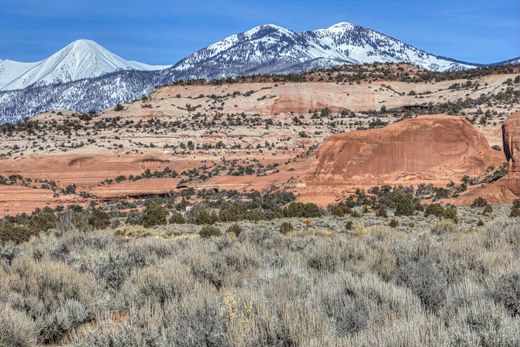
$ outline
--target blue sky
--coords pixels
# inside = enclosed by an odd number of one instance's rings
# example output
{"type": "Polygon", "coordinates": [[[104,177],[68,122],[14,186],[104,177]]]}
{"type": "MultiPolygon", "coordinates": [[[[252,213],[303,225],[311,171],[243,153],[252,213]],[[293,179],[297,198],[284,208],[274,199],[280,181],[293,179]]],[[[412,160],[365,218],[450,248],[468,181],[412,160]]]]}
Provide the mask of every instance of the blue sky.
{"type": "Polygon", "coordinates": [[[252,1],[218,0],[214,1],[134,0],[0,0],[0,59],[31,61],[43,59],[76,39],[85,38],[94,40],[113,52],[125,58],[153,64],[172,64],[196,50],[230,35],[261,24],[273,23],[298,31],[311,30],[329,26],[337,22],[346,21],[374,29],[433,53],[470,62],[489,63],[520,56],[520,0],[395,0],[328,0],[288,0],[280,1],[270,0],[252,1]]]}

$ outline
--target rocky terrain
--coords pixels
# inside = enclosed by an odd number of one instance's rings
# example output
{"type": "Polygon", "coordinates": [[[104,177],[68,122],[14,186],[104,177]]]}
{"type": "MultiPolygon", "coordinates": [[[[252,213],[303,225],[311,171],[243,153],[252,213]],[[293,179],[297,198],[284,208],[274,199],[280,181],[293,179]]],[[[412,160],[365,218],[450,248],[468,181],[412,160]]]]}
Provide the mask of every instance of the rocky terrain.
{"type": "MultiPolygon", "coordinates": [[[[469,188],[504,176],[503,169],[507,159],[503,152],[502,123],[519,109],[520,82],[516,68],[432,75],[412,66],[382,64],[320,70],[301,75],[253,77],[227,81],[182,83],[158,88],[150,96],[97,113],[78,113],[65,110],[40,114],[30,121],[16,125],[4,125],[0,132],[0,175],[4,176],[6,184],[0,184],[0,213],[11,214],[30,212],[38,207],[89,203],[93,201],[113,202],[179,192],[186,188],[269,192],[282,190],[293,192],[303,200],[327,204],[342,198],[357,188],[385,185],[416,185],[424,182],[435,186],[458,185],[466,175],[473,180],[469,188]],[[416,117],[426,112],[438,116],[416,117]]],[[[510,194],[505,200],[510,201],[516,194],[510,194]]]]}

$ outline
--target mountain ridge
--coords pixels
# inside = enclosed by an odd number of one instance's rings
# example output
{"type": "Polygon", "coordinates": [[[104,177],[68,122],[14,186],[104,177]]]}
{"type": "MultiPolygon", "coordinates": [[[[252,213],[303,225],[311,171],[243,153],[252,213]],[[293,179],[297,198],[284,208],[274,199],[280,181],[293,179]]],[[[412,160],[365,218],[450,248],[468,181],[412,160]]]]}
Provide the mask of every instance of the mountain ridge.
{"type": "Polygon", "coordinates": [[[147,71],[158,70],[165,67],[161,66],[154,66],[132,61],[128,61],[113,53],[104,48],[92,40],[81,39],[73,42],[52,55],[46,59],[32,63],[24,63],[9,61],[11,65],[20,67],[18,73],[14,76],[9,76],[6,70],[2,75],[2,70],[0,70],[0,90],[18,90],[33,86],[40,86],[71,82],[81,80],[87,78],[94,78],[99,76],[117,71],[126,70],[136,70],[147,71]]]}
{"type": "MultiPolygon", "coordinates": [[[[78,57],[74,62],[94,65],[98,69],[86,69],[90,74],[68,74],[71,65],[56,63],[55,65],[65,67],[57,73],[52,69],[42,69],[42,62],[32,63],[21,63],[5,60],[0,62],[0,122],[15,122],[41,112],[67,108],[81,113],[94,109],[99,110],[146,95],[157,86],[169,84],[179,80],[202,79],[219,79],[246,75],[299,73],[318,68],[327,68],[347,64],[358,64],[380,62],[409,63],[431,71],[463,70],[487,65],[465,62],[432,54],[374,30],[347,22],[339,22],[325,29],[298,32],[273,24],[261,25],[227,37],[195,52],[168,68],[160,70],[153,70],[164,66],[155,67],[140,63],[126,61],[90,40],[77,40],[54,55],[76,46],[94,46],[99,54],[90,59],[78,57]],[[6,77],[5,66],[20,70],[27,69],[31,74],[25,73],[14,81],[7,83],[11,86],[26,87],[11,91],[2,91],[2,64],[6,77]],[[96,64],[97,56],[108,57],[96,64]],[[125,73],[125,67],[134,72],[125,73]]],[[[513,59],[490,66],[519,62],[513,59]]]]}

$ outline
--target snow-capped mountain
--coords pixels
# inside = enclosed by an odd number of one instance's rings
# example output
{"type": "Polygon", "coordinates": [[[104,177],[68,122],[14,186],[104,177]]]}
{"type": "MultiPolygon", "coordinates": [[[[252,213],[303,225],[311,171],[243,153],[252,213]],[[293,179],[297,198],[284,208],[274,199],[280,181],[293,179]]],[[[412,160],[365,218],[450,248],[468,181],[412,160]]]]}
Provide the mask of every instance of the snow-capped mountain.
{"type": "Polygon", "coordinates": [[[218,78],[248,74],[300,72],[307,67],[327,67],[343,64],[358,64],[378,62],[404,62],[414,64],[431,71],[442,71],[475,68],[477,64],[465,63],[431,54],[376,31],[349,23],[342,22],[328,28],[298,33],[272,24],[259,26],[240,34],[234,35],[200,50],[184,59],[171,68],[163,71],[166,81],[178,78],[186,79],[199,78],[218,78]]]}
{"type": "Polygon", "coordinates": [[[518,58],[515,58],[503,61],[493,64],[489,65],[491,66],[495,66],[510,65],[520,64],[520,57],[516,57],[518,58]]]}
{"type": "MultiPolygon", "coordinates": [[[[20,63],[9,61],[0,61],[0,123],[14,122],[41,112],[59,109],[68,109],[84,112],[94,109],[99,110],[140,97],[150,92],[158,85],[168,84],[181,79],[215,79],[242,75],[303,72],[311,69],[346,64],[357,64],[379,62],[407,62],[435,72],[473,68],[482,65],[462,62],[432,54],[370,29],[344,22],[327,28],[298,33],[276,25],[263,25],[239,34],[233,35],[198,51],[182,60],[172,67],[161,70],[162,66],[151,66],[139,63],[126,61],[104,49],[92,41],[82,40],[75,42],[44,61],[33,63],[20,63]]],[[[519,63],[518,58],[498,64],[519,63]]]]}
{"type": "Polygon", "coordinates": [[[135,70],[146,71],[159,70],[165,68],[164,66],[152,66],[137,62],[131,61],[127,61],[120,57],[112,53],[93,41],[87,40],[77,40],[44,60],[33,63],[24,63],[9,61],[4,61],[0,62],[0,90],[12,90],[23,89],[32,86],[40,86],[63,83],[89,78],[94,78],[99,76],[117,71],[126,70],[135,70]]]}

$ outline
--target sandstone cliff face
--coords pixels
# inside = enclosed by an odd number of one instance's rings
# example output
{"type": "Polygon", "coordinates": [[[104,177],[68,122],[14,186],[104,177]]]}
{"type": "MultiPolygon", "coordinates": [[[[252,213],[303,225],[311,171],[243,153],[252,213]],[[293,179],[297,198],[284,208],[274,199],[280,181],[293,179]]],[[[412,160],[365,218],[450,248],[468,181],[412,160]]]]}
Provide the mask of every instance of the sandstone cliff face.
{"type": "Polygon", "coordinates": [[[313,182],[335,181],[369,183],[408,176],[413,176],[433,180],[451,180],[467,175],[478,175],[483,173],[491,166],[500,165],[500,158],[489,146],[483,135],[474,129],[470,122],[461,117],[449,116],[423,116],[416,119],[408,119],[384,128],[337,135],[328,138],[318,153],[318,164],[311,178],[313,182]]]}
{"type": "Polygon", "coordinates": [[[503,137],[504,151],[507,159],[510,163],[510,174],[516,174],[520,173],[520,111],[510,116],[502,126],[503,137]]]}
{"type": "Polygon", "coordinates": [[[476,187],[470,190],[458,198],[454,203],[461,204],[471,204],[476,197],[483,197],[491,203],[506,203],[514,200],[520,198],[520,112],[517,112],[508,118],[502,126],[503,141],[503,145],[505,157],[509,164],[509,171],[508,175],[493,183],[476,187]]]}
{"type": "Polygon", "coordinates": [[[319,150],[314,170],[310,173],[307,184],[310,190],[336,190],[384,185],[431,183],[442,186],[452,181],[457,182],[465,175],[474,176],[483,174],[491,168],[498,168],[503,161],[501,153],[492,150],[484,136],[473,127],[471,123],[462,117],[441,115],[434,115],[405,120],[383,128],[336,135],[328,138],[319,150]]]}

